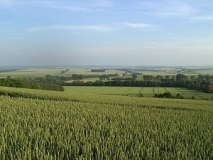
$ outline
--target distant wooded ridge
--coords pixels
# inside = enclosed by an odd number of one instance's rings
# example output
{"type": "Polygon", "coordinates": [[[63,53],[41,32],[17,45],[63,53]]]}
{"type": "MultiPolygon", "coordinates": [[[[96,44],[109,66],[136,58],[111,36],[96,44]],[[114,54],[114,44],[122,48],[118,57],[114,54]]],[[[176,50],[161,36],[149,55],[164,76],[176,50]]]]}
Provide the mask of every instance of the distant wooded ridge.
{"type": "Polygon", "coordinates": [[[105,72],[105,69],[91,69],[91,72],[105,72]]]}
{"type": "Polygon", "coordinates": [[[129,86],[136,87],[180,87],[205,92],[213,92],[213,76],[207,75],[203,75],[199,74],[198,76],[190,75],[192,76],[187,76],[183,74],[179,74],[171,76],[167,75],[166,76],[156,75],[157,76],[149,75],[143,75],[143,80],[137,80],[137,78],[138,74],[133,73],[130,77],[122,77],[117,75],[119,74],[114,74],[92,75],[88,75],[74,74],[70,77],[56,76],[47,75],[43,78],[34,78],[34,81],[37,81],[49,83],[54,83],[59,84],[63,86],[122,86],[131,87],[129,86]],[[82,80],[86,78],[99,78],[99,80],[93,81],[84,81],[82,80]],[[70,80],[74,80],[70,82],[66,82],[70,80]]]}
{"type": "Polygon", "coordinates": [[[131,78],[122,79],[118,77],[117,80],[114,78],[111,80],[104,81],[100,80],[95,82],[89,81],[85,82],[80,80],[73,81],[72,83],[65,83],[61,85],[70,86],[115,86],[134,87],[178,87],[191,89],[208,93],[213,92],[213,85],[212,80],[213,82],[213,76],[205,75],[198,75],[198,77],[192,76],[191,76],[189,80],[188,77],[182,74],[177,74],[177,75],[170,78],[168,77],[164,78],[161,76],[144,75],[144,80],[135,80],[137,79],[137,75],[133,74],[131,78]]]}
{"type": "Polygon", "coordinates": [[[17,69],[0,69],[0,73],[6,72],[10,72],[17,71],[17,69]]]}
{"type": "MultiPolygon", "coordinates": [[[[49,74],[44,77],[38,77],[26,79],[11,78],[8,75],[8,78],[4,78],[0,79],[0,85],[3,86],[13,87],[26,88],[41,89],[54,90],[63,91],[63,86],[109,86],[144,87],[177,87],[186,88],[198,91],[207,92],[205,93],[213,92],[213,75],[203,75],[199,74],[198,76],[194,75],[190,75],[188,76],[183,74],[171,75],[145,75],[141,73],[130,73],[124,72],[123,75],[115,73],[116,74],[93,74],[89,75],[83,74],[72,74],[69,76],[53,76],[49,74]],[[94,80],[90,80],[90,78],[93,79],[94,80]]],[[[68,69],[61,71],[67,72],[70,70],[68,69]]]]}
{"type": "Polygon", "coordinates": [[[61,85],[57,84],[49,83],[37,82],[29,80],[23,79],[11,78],[7,77],[9,78],[1,78],[0,81],[0,86],[11,87],[23,88],[36,89],[47,90],[60,91],[64,91],[64,89],[61,85]]]}

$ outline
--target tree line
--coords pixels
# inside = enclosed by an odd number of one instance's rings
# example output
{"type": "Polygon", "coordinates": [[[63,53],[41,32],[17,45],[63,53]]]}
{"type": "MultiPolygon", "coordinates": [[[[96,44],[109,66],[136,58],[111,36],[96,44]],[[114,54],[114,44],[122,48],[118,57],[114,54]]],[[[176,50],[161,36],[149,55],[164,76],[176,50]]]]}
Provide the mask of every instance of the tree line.
{"type": "Polygon", "coordinates": [[[36,89],[47,90],[60,91],[64,91],[64,89],[61,85],[57,84],[41,82],[38,82],[30,80],[14,78],[1,78],[0,81],[0,86],[10,87],[25,88],[36,89]]]}
{"type": "Polygon", "coordinates": [[[0,69],[0,73],[6,72],[10,72],[17,71],[17,69],[0,69]]]}
{"type": "Polygon", "coordinates": [[[91,69],[91,72],[105,72],[105,69],[91,69]]]}
{"type": "Polygon", "coordinates": [[[157,78],[152,78],[152,81],[150,75],[146,77],[149,77],[149,80],[143,80],[139,81],[135,79],[131,78],[130,80],[114,80],[104,81],[86,82],[78,80],[79,81],[74,81],[71,83],[65,83],[62,85],[71,86],[116,86],[135,87],[175,87],[186,88],[190,89],[204,92],[208,93],[209,92],[213,92],[212,87],[212,85],[213,77],[208,75],[198,75],[198,77],[197,78],[191,77],[189,80],[187,76],[182,74],[179,74],[177,75],[167,79],[165,78],[159,79],[161,78],[155,79],[157,78]]]}
{"type": "Polygon", "coordinates": [[[53,76],[49,74],[44,77],[35,77],[33,80],[32,78],[30,79],[38,82],[44,82],[51,83],[62,84],[66,83],[66,81],[72,80],[76,81],[80,81],[84,79],[91,78],[99,78],[100,81],[105,80],[110,80],[110,77],[115,77],[119,75],[117,74],[109,74],[95,75],[91,75],[77,74],[73,74],[70,76],[53,76]]]}

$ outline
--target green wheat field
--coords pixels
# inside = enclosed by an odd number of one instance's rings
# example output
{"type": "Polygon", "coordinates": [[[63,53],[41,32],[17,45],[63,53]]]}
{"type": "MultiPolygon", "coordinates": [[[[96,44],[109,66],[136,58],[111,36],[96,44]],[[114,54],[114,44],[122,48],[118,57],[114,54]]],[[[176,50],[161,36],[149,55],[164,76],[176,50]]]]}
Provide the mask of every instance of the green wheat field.
{"type": "MultiPolygon", "coordinates": [[[[1,128],[0,133],[0,159],[20,159],[24,160],[31,159],[98,159],[127,159],[125,160],[134,159],[213,159],[213,100],[207,100],[158,99],[146,97],[133,97],[118,95],[105,95],[90,93],[62,92],[0,87],[0,124],[1,128]]],[[[131,90],[121,88],[120,91],[125,92],[139,92],[140,88],[131,90]]],[[[106,93],[111,90],[106,88],[106,93]]],[[[98,91],[99,87],[93,89],[98,91]]],[[[148,91],[148,87],[143,89],[148,91]]]]}

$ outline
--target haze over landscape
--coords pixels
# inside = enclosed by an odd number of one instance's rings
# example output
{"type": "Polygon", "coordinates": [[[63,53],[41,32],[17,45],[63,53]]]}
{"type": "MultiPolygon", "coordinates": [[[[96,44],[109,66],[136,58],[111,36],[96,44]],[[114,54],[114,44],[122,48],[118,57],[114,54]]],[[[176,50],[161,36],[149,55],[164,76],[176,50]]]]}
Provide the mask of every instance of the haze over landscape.
{"type": "Polygon", "coordinates": [[[0,0],[0,66],[28,65],[130,65],[163,65],[172,66],[187,65],[204,66],[213,65],[213,0],[130,0],[79,0],[74,0],[70,1],[66,0],[57,1],[51,0],[0,0]]]}

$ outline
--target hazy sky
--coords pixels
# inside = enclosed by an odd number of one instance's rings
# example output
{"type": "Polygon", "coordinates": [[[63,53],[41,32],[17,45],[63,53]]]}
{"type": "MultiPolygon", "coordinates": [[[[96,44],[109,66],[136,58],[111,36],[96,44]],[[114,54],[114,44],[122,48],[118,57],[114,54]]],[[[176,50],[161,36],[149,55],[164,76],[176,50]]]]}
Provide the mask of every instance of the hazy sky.
{"type": "Polygon", "coordinates": [[[213,65],[213,0],[0,0],[0,66],[7,65],[75,65],[148,65],[213,65]]]}

